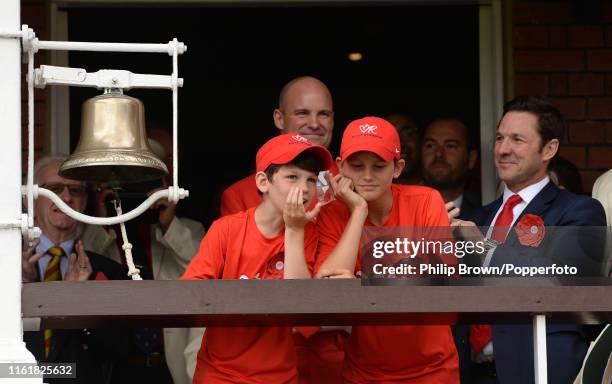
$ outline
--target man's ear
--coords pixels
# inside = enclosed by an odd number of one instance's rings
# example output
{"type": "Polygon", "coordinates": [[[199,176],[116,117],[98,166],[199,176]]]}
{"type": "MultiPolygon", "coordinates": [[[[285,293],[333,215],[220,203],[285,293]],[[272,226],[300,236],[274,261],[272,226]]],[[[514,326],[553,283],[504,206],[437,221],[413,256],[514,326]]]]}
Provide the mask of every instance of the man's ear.
{"type": "Polygon", "coordinates": [[[267,193],[269,189],[269,186],[270,182],[265,172],[261,171],[257,172],[255,176],[256,180],[256,185],[258,189],[261,193],[267,193]]]}
{"type": "Polygon", "coordinates": [[[469,151],[468,158],[468,169],[471,170],[473,169],[476,164],[476,162],[478,158],[478,154],[477,150],[473,149],[469,151]]]}
{"type": "Polygon", "coordinates": [[[274,109],[273,114],[273,120],[276,127],[277,128],[282,132],[280,133],[284,133],[284,115],[281,110],[277,108],[278,109],[274,109]]]}
{"type": "Polygon", "coordinates": [[[394,170],[393,177],[394,179],[398,178],[401,174],[405,166],[406,165],[405,160],[400,158],[394,165],[394,170]]]}
{"type": "Polygon", "coordinates": [[[557,139],[552,139],[545,145],[542,152],[543,152],[543,159],[544,161],[548,161],[552,159],[558,151],[559,147],[559,140],[557,139]]]}

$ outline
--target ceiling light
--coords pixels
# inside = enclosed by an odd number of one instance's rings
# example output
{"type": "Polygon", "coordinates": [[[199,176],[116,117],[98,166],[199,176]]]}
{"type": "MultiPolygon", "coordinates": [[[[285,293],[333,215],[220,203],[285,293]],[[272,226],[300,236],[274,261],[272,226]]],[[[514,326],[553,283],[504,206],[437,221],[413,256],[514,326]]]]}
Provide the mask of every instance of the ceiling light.
{"type": "Polygon", "coordinates": [[[362,53],[358,52],[352,52],[348,54],[348,58],[349,60],[354,62],[361,61],[363,57],[362,53]]]}

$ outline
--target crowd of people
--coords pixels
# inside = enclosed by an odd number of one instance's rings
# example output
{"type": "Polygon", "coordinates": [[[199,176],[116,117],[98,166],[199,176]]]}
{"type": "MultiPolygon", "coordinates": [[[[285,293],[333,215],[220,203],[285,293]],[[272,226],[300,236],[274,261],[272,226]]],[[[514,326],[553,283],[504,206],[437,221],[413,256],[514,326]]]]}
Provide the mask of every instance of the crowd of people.
{"type": "MultiPolygon", "coordinates": [[[[450,253],[418,255],[418,262],[448,265],[499,266],[505,264],[541,267],[558,264],[577,268],[579,276],[608,276],[610,267],[605,262],[572,243],[572,238],[539,240],[552,249],[544,252],[510,229],[530,223],[531,227],[605,227],[610,221],[611,198],[610,171],[597,182],[593,192],[600,201],[580,194],[579,174],[572,164],[558,156],[565,125],[560,113],[547,99],[520,96],[506,103],[498,125],[493,153],[500,183],[500,197],[483,207],[476,189],[471,187],[479,156],[470,128],[456,116],[439,116],[420,130],[410,117],[397,112],[385,118],[370,116],[355,119],[344,128],[339,154],[329,153],[334,125],[332,93],[321,80],[307,76],[294,79],[282,88],[272,121],[280,133],[258,149],[254,173],[226,188],[221,199],[221,217],[206,230],[199,222],[176,216],[176,205],[163,199],[149,211],[149,219],[126,224],[134,247],[134,261],[145,279],[167,280],[222,279],[294,279],[357,278],[362,274],[363,230],[388,227],[443,227],[462,238],[477,238],[487,249],[459,258],[450,253]]],[[[346,383],[534,383],[533,335],[530,325],[473,325],[417,325],[321,327],[244,327],[47,330],[25,333],[24,340],[39,362],[77,362],[77,377],[72,383],[346,383]]],[[[22,282],[73,281],[128,278],[115,229],[80,224],[63,213],[49,200],[41,196],[35,203],[35,224],[43,231],[40,239],[23,247],[22,282]]],[[[549,383],[573,383],[582,366],[593,333],[584,326],[575,324],[548,324],[547,333],[549,383]]],[[[52,191],[77,212],[85,211],[89,198],[85,183],[60,177],[58,171],[64,157],[51,155],[36,162],[35,183],[52,191]]],[[[149,136],[157,156],[167,162],[172,158],[171,139],[164,130],[149,129],[149,136]]],[[[108,216],[108,199],[113,192],[101,184],[90,189],[90,205],[97,215],[108,216]]],[[[149,192],[168,185],[164,179],[149,192]]]]}

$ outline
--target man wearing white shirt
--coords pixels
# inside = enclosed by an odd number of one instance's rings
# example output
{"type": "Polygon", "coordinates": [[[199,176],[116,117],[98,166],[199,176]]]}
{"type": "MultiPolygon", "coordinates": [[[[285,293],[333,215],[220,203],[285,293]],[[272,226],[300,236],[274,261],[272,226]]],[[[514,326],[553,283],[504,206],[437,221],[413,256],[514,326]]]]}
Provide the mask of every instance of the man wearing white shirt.
{"type": "MultiPolygon", "coordinates": [[[[608,227],[612,227],[612,168],[599,177],[595,182],[592,192],[592,197],[598,200],[604,207],[606,214],[608,227]]],[[[609,243],[606,253],[606,257],[603,268],[604,275],[608,276],[612,276],[612,244],[609,243]]]]}
{"type": "MultiPolygon", "coordinates": [[[[494,151],[494,158],[499,177],[505,184],[503,196],[482,209],[476,220],[477,225],[492,226],[487,233],[486,240],[489,250],[483,254],[483,264],[501,267],[505,264],[523,267],[537,267],[566,266],[576,268],[578,276],[599,276],[601,268],[600,248],[590,248],[591,242],[578,241],[575,230],[559,237],[559,230],[551,227],[597,227],[606,225],[604,210],[597,201],[589,197],[576,195],[560,189],[549,180],[547,171],[557,155],[565,124],[559,111],[548,100],[532,97],[518,97],[505,104],[503,116],[498,126],[494,151]]],[[[470,342],[475,361],[491,367],[493,371],[480,370],[472,383],[534,383],[533,335],[531,325],[473,326],[470,332],[470,342]]],[[[569,324],[547,324],[548,382],[557,384],[572,383],[580,368],[588,347],[584,326],[569,324]]],[[[474,223],[453,219],[453,226],[472,227],[474,223]]]]}

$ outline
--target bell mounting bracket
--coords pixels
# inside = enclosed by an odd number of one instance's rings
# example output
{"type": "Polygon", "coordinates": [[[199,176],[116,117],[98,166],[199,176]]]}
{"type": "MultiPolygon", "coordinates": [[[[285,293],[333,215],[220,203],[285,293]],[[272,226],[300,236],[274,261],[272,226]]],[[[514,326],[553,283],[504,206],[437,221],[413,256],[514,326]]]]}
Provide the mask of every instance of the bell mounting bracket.
{"type": "Polygon", "coordinates": [[[164,44],[114,43],[55,41],[40,41],[33,30],[24,24],[20,31],[8,32],[0,30],[0,38],[18,38],[22,39],[23,59],[27,63],[28,127],[28,147],[27,182],[22,187],[22,192],[26,199],[27,213],[14,223],[0,223],[0,228],[10,226],[21,226],[23,238],[29,242],[40,235],[40,230],[34,226],[34,200],[39,194],[52,200],[60,210],[76,220],[95,225],[105,225],[120,224],[141,214],[159,199],[165,198],[174,203],[188,196],[190,192],[178,186],[178,88],[183,86],[183,79],[178,77],[178,56],[187,51],[187,46],[175,38],[164,44]],[[173,135],[172,184],[165,190],[157,191],[132,211],[113,217],[101,218],[85,215],[71,208],[50,191],[35,185],[33,176],[34,170],[34,87],[43,88],[47,85],[58,85],[92,87],[105,90],[110,89],[153,88],[170,90],[172,94],[172,121],[173,135]],[[100,70],[89,74],[85,69],[44,65],[34,70],[34,55],[40,50],[107,52],[155,53],[170,55],[172,64],[172,71],[170,76],[133,73],[125,70],[100,70]]]}
{"type": "MultiPolygon", "coordinates": [[[[89,74],[86,69],[45,65],[42,65],[34,71],[34,86],[37,88],[43,88],[48,85],[61,85],[87,87],[93,87],[98,89],[117,88],[128,90],[134,88],[151,88],[172,90],[172,76],[148,74],[139,74],[124,70],[100,70],[89,74]]],[[[182,78],[178,78],[177,85],[182,88],[184,82],[182,78]]]]}

